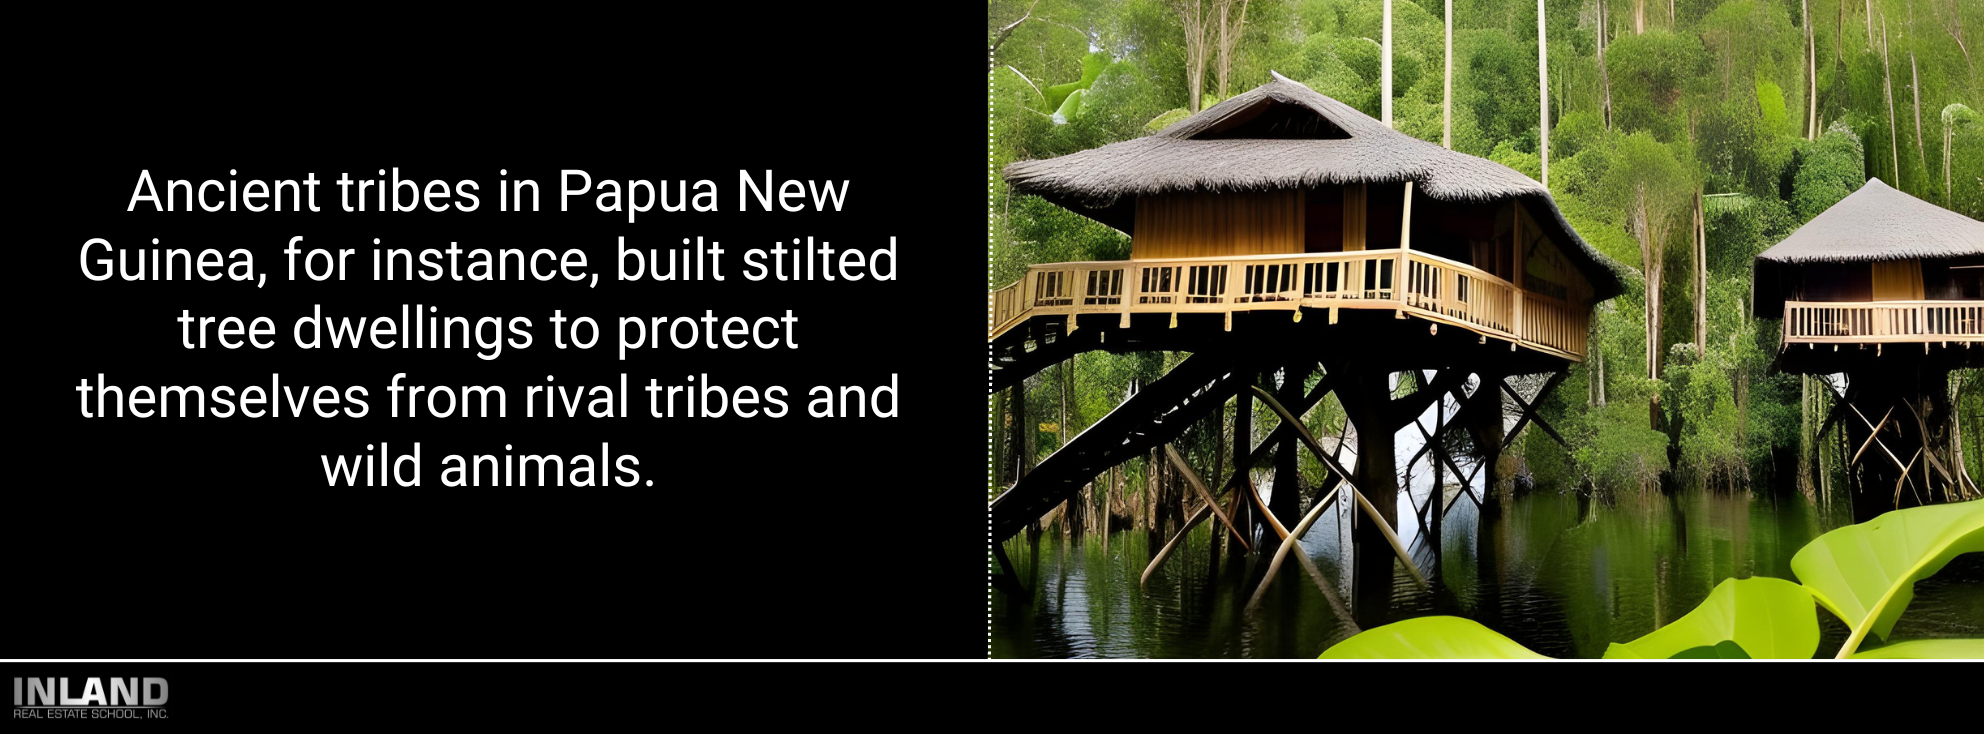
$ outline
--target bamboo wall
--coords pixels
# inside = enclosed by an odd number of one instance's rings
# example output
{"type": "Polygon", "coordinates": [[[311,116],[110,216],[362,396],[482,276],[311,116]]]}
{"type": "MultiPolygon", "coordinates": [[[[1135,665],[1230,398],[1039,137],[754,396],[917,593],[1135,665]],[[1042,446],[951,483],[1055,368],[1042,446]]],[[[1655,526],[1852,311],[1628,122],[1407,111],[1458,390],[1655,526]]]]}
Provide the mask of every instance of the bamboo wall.
{"type": "Polygon", "coordinates": [[[1213,194],[1182,194],[1137,198],[1132,258],[1141,259],[1221,257],[1276,254],[1300,254],[1304,252],[1304,192],[1298,189],[1261,192],[1232,192],[1213,194]]]}

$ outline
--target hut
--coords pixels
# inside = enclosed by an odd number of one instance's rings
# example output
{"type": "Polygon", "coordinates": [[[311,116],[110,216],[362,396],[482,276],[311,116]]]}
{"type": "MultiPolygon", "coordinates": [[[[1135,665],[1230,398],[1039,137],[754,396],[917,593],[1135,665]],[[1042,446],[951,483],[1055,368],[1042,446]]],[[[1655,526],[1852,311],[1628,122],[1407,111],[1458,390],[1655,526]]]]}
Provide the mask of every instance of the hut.
{"type": "Polygon", "coordinates": [[[1822,376],[1834,387],[1834,409],[1820,429],[1823,436],[1839,423],[1849,447],[1856,516],[1863,520],[1894,508],[1973,494],[1976,486],[1964,468],[1948,395],[1948,371],[1984,365],[1984,297],[1984,224],[1913,197],[1874,178],[1755,259],[1752,313],[1759,318],[1782,319],[1783,331],[1778,367],[1785,372],[1822,376]]]}
{"type": "Polygon", "coordinates": [[[1421,310],[1418,315],[1567,359],[1581,359],[1584,347],[1583,308],[1623,291],[1617,270],[1574,232],[1541,184],[1508,167],[1407,136],[1342,103],[1275,73],[1273,80],[1149,136],[1051,159],[1016,162],[1004,174],[1015,193],[1036,195],[1131,235],[1130,262],[1036,265],[1023,280],[996,293],[992,339],[1031,317],[1063,315],[1070,332],[1094,318],[1142,313],[1218,313],[1229,330],[1235,312],[1320,307],[1421,310]]]}
{"type": "MultiPolygon", "coordinates": [[[[1334,392],[1357,428],[1355,477],[1329,455],[1330,485],[1350,481],[1386,521],[1359,525],[1367,548],[1384,548],[1375,530],[1399,522],[1393,435],[1438,406],[1441,414],[1424,440],[1438,449],[1448,428],[1465,432],[1491,487],[1504,435],[1502,400],[1505,392],[1530,422],[1540,393],[1524,396],[1504,382],[1514,375],[1554,374],[1585,356],[1590,306],[1624,290],[1618,269],[1574,232],[1541,184],[1506,166],[1421,141],[1276,73],[1271,80],[1148,136],[1054,158],[1012,163],[1003,172],[1014,193],[1035,195],[1124,232],[1132,239],[1128,260],[1033,264],[1019,281],[991,293],[991,390],[1022,389],[1024,378],[1086,349],[1191,351],[1192,356],[1030,470],[1020,458],[1015,483],[992,504],[994,540],[1003,540],[1059,504],[1108,467],[1141,455],[1162,464],[1160,447],[1229,399],[1236,399],[1231,478],[1206,483],[1210,495],[1235,492],[1223,505],[1203,497],[1216,524],[1238,525],[1236,543],[1298,526],[1297,506],[1319,506],[1327,488],[1300,487],[1296,477],[1297,432],[1283,427],[1256,445],[1250,437],[1252,401],[1298,416],[1334,392]],[[1253,489],[1244,469],[1271,460],[1276,468],[1267,501],[1238,501],[1253,489]],[[1410,397],[1394,399],[1394,374],[1435,375],[1410,397]],[[1449,398],[1466,406],[1448,415],[1449,398]],[[1304,389],[1320,366],[1323,380],[1304,389]]],[[[1437,491],[1415,519],[1436,526],[1448,500],[1437,491]]],[[[1376,558],[1373,589],[1390,586],[1390,557],[1376,558]]],[[[1440,448],[1433,471],[1462,473],[1440,448]]]]}

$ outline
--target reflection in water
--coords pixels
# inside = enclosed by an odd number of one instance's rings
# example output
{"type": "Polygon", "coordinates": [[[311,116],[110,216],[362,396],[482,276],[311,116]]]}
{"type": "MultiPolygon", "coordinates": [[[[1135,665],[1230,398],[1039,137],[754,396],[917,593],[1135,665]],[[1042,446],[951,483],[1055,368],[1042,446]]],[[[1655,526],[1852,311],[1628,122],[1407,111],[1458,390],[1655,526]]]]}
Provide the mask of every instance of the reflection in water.
{"type": "MultiPolygon", "coordinates": [[[[1851,521],[1849,508],[1822,508],[1801,497],[1699,490],[1661,496],[1590,502],[1573,495],[1534,493],[1484,517],[1464,498],[1445,517],[1438,552],[1422,539],[1408,540],[1422,568],[1435,569],[1430,588],[1417,586],[1398,565],[1388,620],[1451,613],[1477,620],[1538,652],[1555,657],[1599,657],[1609,643],[1633,640],[1693,610],[1723,578],[1761,576],[1794,579],[1789,560],[1808,540],[1851,521]]],[[[1120,531],[1109,538],[1069,539],[1050,532],[1031,545],[1022,534],[1007,546],[1033,600],[994,592],[992,628],[994,657],[1312,657],[1354,632],[1294,563],[1286,564],[1253,616],[1243,609],[1267,562],[1260,555],[1225,559],[1214,569],[1209,559],[1210,530],[1202,526],[1141,591],[1137,579],[1163,539],[1140,531],[1120,531]]],[[[1894,631],[1894,638],[1984,637],[1984,554],[1968,554],[1922,584],[1894,631]]],[[[1303,540],[1303,547],[1348,600],[1350,518],[1333,507],[1303,540]]],[[[1847,635],[1844,625],[1821,609],[1821,656],[1831,656],[1847,635]]]]}

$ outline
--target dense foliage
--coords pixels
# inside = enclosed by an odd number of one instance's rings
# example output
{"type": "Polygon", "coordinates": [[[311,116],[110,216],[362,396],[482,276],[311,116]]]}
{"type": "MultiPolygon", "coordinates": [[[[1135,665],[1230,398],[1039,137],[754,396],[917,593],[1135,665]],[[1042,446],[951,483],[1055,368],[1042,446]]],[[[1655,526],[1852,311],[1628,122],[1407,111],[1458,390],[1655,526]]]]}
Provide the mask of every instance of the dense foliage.
{"type": "MultiPolygon", "coordinates": [[[[1757,481],[1805,462],[1817,382],[1770,372],[1779,325],[1750,315],[1750,259],[1873,177],[1973,218],[1984,218],[1984,125],[1975,111],[1984,99],[1975,57],[1984,38],[1984,3],[1962,0],[1682,0],[1669,3],[1545,0],[1550,114],[1547,179],[1568,220],[1599,250],[1638,273],[1629,292],[1595,311],[1592,357],[1575,368],[1545,412],[1573,443],[1571,452],[1524,441],[1539,482],[1612,490],[1644,488],[1665,472],[1712,484],[1757,481]],[[1695,245],[1697,211],[1707,240],[1700,256],[1695,245]]],[[[1208,71],[1194,77],[1185,27],[1192,7],[1220,17],[1217,0],[992,0],[987,11],[992,60],[992,164],[1059,155],[1147,134],[1191,113],[1190,79],[1200,78],[1200,108],[1266,81],[1272,69],[1373,115],[1380,114],[1382,0],[1235,0],[1226,10],[1241,22],[1230,50],[1206,49],[1208,71]]],[[[1539,124],[1537,5],[1496,0],[1454,0],[1451,146],[1541,178],[1546,159],[1539,124]]],[[[991,288],[1010,283],[1031,263],[1127,257],[1126,235],[1032,197],[1014,197],[993,177],[991,288]]],[[[1162,374],[1164,359],[1092,353],[1034,378],[1026,414],[1053,430],[1034,433],[1034,449],[1042,457],[1119,401],[1134,382],[1162,374]]],[[[1397,130],[1441,143],[1446,61],[1443,0],[1393,0],[1393,114],[1397,130]]],[[[1980,435],[1984,385],[1961,373],[1952,380],[1963,435],[1980,435]]]]}

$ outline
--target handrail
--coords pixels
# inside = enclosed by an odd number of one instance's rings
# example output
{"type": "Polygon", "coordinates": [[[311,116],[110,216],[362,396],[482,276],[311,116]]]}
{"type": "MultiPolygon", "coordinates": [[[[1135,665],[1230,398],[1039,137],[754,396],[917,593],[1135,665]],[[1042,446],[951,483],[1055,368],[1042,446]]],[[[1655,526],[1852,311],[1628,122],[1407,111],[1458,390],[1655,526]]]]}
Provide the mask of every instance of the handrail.
{"type": "Polygon", "coordinates": [[[992,292],[992,338],[1034,315],[1067,315],[1071,321],[1076,314],[1116,313],[1125,327],[1131,313],[1225,313],[1229,319],[1237,311],[1296,310],[1305,307],[1392,309],[1577,359],[1584,354],[1588,306],[1523,290],[1502,278],[1460,262],[1418,251],[1390,249],[1324,253],[1072,262],[1032,265],[1020,281],[992,292]]]}
{"type": "Polygon", "coordinates": [[[1782,344],[1855,343],[1918,343],[1956,341],[1965,342],[1984,341],[1984,300],[1905,300],[1901,301],[1833,302],[1786,301],[1782,344]]]}

